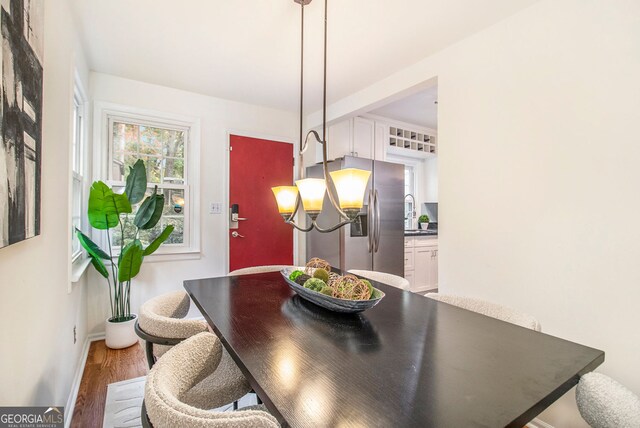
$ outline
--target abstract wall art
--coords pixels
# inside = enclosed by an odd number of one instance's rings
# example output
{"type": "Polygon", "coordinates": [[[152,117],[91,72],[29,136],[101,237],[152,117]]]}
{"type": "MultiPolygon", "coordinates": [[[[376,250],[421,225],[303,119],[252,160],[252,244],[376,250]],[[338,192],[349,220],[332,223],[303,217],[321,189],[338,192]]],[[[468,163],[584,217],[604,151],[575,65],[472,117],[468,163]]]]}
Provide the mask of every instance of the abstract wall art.
{"type": "Polygon", "coordinates": [[[0,49],[0,64],[2,78],[0,96],[0,233],[0,248],[13,244],[40,234],[41,188],[42,103],[43,89],[43,32],[44,0],[0,0],[0,22],[2,41],[0,49]]]}

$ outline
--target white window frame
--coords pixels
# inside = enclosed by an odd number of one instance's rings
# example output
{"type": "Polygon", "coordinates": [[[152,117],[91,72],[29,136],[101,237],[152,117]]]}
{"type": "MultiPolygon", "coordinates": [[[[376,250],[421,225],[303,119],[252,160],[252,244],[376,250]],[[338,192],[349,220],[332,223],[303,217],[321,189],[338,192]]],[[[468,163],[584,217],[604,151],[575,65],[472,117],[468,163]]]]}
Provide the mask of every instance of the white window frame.
{"type": "MultiPolygon", "coordinates": [[[[191,259],[200,257],[200,210],[199,185],[200,173],[199,169],[200,149],[200,118],[184,116],[109,103],[96,102],[94,108],[94,142],[96,140],[94,158],[94,180],[104,180],[109,186],[124,186],[124,181],[111,181],[112,147],[112,123],[119,121],[140,125],[185,131],[184,186],[171,184],[158,184],[158,188],[175,188],[184,189],[185,204],[184,211],[184,244],[163,244],[153,255],[144,258],[150,261],[157,261],[191,259]]],[[[101,232],[100,242],[106,247],[107,243],[101,232]]]]}
{"type": "Polygon", "coordinates": [[[70,214],[69,218],[70,240],[69,244],[70,262],[69,283],[68,292],[72,289],[72,284],[79,281],[91,261],[80,245],[78,251],[73,250],[75,233],[74,228],[74,219],[78,213],[74,212],[74,198],[79,196],[79,205],[80,229],[87,233],[89,224],[86,213],[87,209],[87,190],[89,186],[88,149],[88,113],[86,93],[77,72],[74,79],[74,89],[71,106],[70,141],[70,169],[69,210],[70,214]],[[79,195],[74,192],[74,183],[79,185],[80,191],[79,195]]]}

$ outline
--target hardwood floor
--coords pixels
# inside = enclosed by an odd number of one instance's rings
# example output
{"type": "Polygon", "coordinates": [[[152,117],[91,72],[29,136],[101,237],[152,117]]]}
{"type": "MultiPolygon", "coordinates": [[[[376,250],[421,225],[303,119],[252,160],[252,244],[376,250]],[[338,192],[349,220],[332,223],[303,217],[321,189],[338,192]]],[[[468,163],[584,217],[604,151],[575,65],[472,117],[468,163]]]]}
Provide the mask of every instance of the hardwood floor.
{"type": "Polygon", "coordinates": [[[148,371],[146,359],[143,348],[137,343],[129,348],[118,350],[113,350],[106,347],[105,340],[100,340],[91,343],[72,418],[71,427],[101,427],[103,419],[105,402],[108,384],[145,375],[148,371]]]}

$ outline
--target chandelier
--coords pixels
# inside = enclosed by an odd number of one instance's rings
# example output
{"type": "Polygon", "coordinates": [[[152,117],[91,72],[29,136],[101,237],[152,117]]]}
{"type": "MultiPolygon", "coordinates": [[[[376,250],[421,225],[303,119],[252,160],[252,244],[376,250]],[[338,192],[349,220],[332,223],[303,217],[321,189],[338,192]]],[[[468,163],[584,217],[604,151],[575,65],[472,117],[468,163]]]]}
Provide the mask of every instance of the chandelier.
{"type": "Polygon", "coordinates": [[[298,157],[300,179],[295,181],[295,185],[272,187],[278,206],[278,210],[286,223],[303,232],[308,232],[314,229],[322,233],[332,232],[343,226],[355,221],[363,205],[363,200],[371,172],[354,168],[350,168],[329,172],[327,160],[326,120],[327,66],[327,0],[325,0],[324,16],[324,55],[323,100],[322,139],[316,131],[312,130],[303,138],[304,38],[304,7],[309,4],[312,0],[293,0],[301,6],[301,63],[300,86],[300,143],[298,157]],[[304,178],[304,169],[303,156],[308,146],[308,141],[311,136],[322,146],[323,178],[304,178]],[[332,227],[322,228],[317,223],[317,217],[322,211],[326,192],[329,202],[336,210],[340,217],[338,223],[332,227]],[[296,224],[294,219],[301,205],[311,220],[311,224],[305,228],[296,224]]]}

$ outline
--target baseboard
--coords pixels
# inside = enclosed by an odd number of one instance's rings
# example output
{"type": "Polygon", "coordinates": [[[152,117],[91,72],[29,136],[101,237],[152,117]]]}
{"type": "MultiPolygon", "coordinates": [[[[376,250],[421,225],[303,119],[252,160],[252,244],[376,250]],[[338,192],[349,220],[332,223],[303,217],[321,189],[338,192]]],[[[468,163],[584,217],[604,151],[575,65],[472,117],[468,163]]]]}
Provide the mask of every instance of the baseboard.
{"type": "Polygon", "coordinates": [[[71,390],[65,408],[65,428],[69,428],[72,420],[73,413],[79,390],[79,388],[82,378],[87,359],[90,346],[93,341],[101,340],[105,337],[104,333],[89,334],[85,340],[78,365],[75,372],[73,382],[71,386],[71,390]]]}
{"type": "Polygon", "coordinates": [[[537,418],[535,418],[535,419],[527,424],[527,428],[554,428],[553,426],[537,418]]]}

